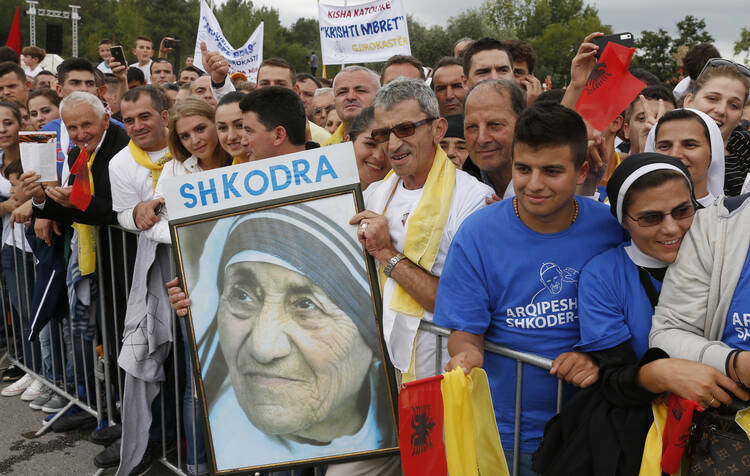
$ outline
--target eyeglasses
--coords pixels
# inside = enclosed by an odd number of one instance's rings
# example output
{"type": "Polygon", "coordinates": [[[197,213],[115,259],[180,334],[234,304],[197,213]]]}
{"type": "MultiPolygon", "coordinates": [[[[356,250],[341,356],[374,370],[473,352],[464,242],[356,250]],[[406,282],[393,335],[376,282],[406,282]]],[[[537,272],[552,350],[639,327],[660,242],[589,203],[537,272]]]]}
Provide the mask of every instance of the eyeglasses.
{"type": "Polygon", "coordinates": [[[428,124],[437,119],[436,116],[432,118],[428,118],[415,122],[404,122],[390,128],[375,129],[371,132],[371,136],[376,142],[381,143],[387,142],[389,140],[391,132],[395,134],[399,138],[403,138],[411,136],[415,134],[417,128],[425,124],[428,124]]]}
{"type": "Polygon", "coordinates": [[[630,215],[627,215],[630,219],[637,222],[639,226],[646,227],[655,226],[661,224],[667,215],[671,215],[674,220],[682,220],[690,217],[694,215],[696,211],[694,204],[684,204],[676,207],[669,212],[649,212],[638,218],[636,218],[630,215]]]}
{"type": "Polygon", "coordinates": [[[721,58],[712,58],[708,60],[698,76],[699,79],[708,69],[715,67],[724,66],[729,66],[733,67],[741,74],[750,78],[750,69],[747,67],[741,64],[733,62],[733,61],[721,58]]]}
{"type": "Polygon", "coordinates": [[[317,115],[317,114],[321,114],[325,112],[325,114],[327,114],[336,107],[333,103],[324,107],[319,107],[314,109],[313,113],[317,115]]]}

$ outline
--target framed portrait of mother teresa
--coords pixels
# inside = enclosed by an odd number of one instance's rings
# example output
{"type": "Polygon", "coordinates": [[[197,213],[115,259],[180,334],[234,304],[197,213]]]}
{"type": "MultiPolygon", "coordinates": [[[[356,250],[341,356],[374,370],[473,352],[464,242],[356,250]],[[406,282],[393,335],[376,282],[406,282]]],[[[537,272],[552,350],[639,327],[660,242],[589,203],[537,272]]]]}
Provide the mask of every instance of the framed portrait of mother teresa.
{"type": "MultiPolygon", "coordinates": [[[[397,454],[396,386],[381,333],[379,288],[374,264],[357,239],[357,229],[348,220],[364,208],[359,184],[332,181],[324,187],[302,187],[301,192],[270,200],[258,199],[247,205],[223,207],[170,221],[178,272],[192,304],[186,321],[196,384],[204,420],[206,451],[216,474],[263,471],[333,463],[397,454]]],[[[251,191],[261,188],[264,180],[246,177],[264,168],[272,189],[274,172],[280,181],[287,174],[270,170],[272,165],[238,168],[237,183],[251,191]]],[[[340,161],[334,163],[330,151],[323,155],[337,179],[345,175],[340,161]]],[[[315,163],[310,163],[308,178],[314,183],[315,163]]],[[[294,164],[288,160],[286,164],[294,183],[294,164]]],[[[310,162],[327,150],[314,154],[304,153],[310,162]]],[[[233,174],[234,167],[227,167],[225,174],[233,174]]]]}

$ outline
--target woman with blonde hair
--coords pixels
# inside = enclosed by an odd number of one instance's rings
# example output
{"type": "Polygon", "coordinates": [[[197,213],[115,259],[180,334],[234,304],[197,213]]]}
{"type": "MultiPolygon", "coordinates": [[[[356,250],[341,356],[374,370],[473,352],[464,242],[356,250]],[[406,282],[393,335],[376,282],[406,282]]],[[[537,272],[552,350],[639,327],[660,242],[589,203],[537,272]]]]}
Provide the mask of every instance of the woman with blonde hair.
{"type": "MultiPolygon", "coordinates": [[[[164,196],[163,184],[165,179],[213,169],[231,164],[233,158],[221,146],[214,123],[215,117],[214,108],[204,101],[200,99],[190,97],[177,102],[170,113],[168,143],[173,159],[164,165],[154,192],[154,198],[159,198],[164,196]]],[[[171,241],[168,224],[168,211],[165,206],[160,213],[162,219],[153,227],[147,231],[149,238],[168,245],[171,241]]]]}

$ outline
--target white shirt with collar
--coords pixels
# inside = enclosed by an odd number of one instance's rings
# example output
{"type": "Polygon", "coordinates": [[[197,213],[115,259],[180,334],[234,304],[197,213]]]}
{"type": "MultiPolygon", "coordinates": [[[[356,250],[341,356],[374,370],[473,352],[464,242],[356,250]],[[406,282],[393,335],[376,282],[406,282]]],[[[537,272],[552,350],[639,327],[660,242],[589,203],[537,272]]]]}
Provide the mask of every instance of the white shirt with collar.
{"type": "MultiPolygon", "coordinates": [[[[138,231],[133,216],[133,210],[138,203],[152,199],[154,195],[153,188],[152,170],[137,163],[131,153],[129,147],[125,147],[112,158],[109,165],[109,172],[112,195],[112,208],[118,215],[118,222],[122,227],[133,231],[138,231]]],[[[169,152],[168,146],[160,150],[147,153],[152,163],[156,163],[169,152]]]]}

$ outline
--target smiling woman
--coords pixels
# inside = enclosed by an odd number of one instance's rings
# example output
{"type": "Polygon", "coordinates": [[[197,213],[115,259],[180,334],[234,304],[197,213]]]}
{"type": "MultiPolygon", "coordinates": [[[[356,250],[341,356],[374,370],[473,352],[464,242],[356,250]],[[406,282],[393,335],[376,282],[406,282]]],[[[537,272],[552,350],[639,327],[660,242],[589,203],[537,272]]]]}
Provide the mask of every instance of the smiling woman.
{"type": "Polygon", "coordinates": [[[350,196],[338,196],[292,205],[269,208],[217,220],[199,257],[196,280],[191,293],[191,318],[196,341],[209,428],[217,470],[269,466],[360,451],[377,451],[395,446],[392,412],[367,270],[353,227],[341,227],[321,210],[353,208],[350,196]]]}

